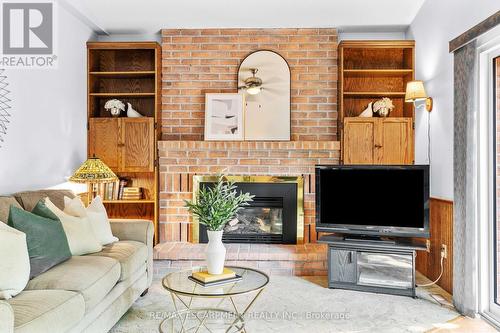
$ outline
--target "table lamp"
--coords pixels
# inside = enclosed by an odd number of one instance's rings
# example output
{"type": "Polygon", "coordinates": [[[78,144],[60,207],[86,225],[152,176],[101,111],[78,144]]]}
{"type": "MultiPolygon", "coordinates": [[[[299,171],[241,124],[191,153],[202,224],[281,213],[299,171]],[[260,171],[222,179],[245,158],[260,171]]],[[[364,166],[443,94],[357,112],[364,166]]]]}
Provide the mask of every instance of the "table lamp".
{"type": "Polygon", "coordinates": [[[84,183],[88,184],[91,189],[88,196],[89,198],[89,204],[94,195],[94,184],[103,183],[108,183],[113,182],[118,180],[118,178],[114,172],[103,162],[97,157],[93,156],[85,161],[69,179],[69,181],[80,183],[84,183]]]}

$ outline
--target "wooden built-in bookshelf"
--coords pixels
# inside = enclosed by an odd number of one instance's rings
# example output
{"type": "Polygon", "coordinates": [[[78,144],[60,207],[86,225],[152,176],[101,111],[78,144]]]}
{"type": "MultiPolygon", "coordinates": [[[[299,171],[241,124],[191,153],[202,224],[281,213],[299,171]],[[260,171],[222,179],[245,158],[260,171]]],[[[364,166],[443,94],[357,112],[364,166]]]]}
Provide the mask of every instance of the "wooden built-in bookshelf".
{"type": "Polygon", "coordinates": [[[341,161],[345,163],[390,164],[398,164],[413,163],[414,152],[413,141],[414,107],[412,103],[404,103],[407,82],[414,80],[415,57],[414,52],[415,42],[410,40],[378,40],[373,41],[353,40],[344,40],[339,45],[338,112],[338,125],[343,155],[341,161]],[[374,119],[357,117],[366,109],[369,103],[386,96],[391,99],[395,107],[386,122],[383,118],[374,119]],[[389,150],[383,146],[389,139],[396,145],[405,145],[405,147],[390,147],[395,153],[388,157],[389,150]],[[346,132],[352,137],[346,138],[346,132]],[[345,128],[351,126],[350,130],[345,128]]]}
{"type": "Polygon", "coordinates": [[[161,96],[161,46],[155,42],[88,42],[87,46],[88,58],[88,155],[99,157],[121,178],[129,179],[127,186],[140,187],[143,193],[142,200],[125,200],[115,197],[102,199],[111,218],[149,219],[154,223],[155,243],[159,242],[158,231],[158,183],[157,142],[160,138],[161,122],[160,110],[161,96]],[[134,109],[144,116],[139,118],[128,118],[125,111],[118,117],[114,117],[103,107],[108,99],[120,99],[126,106],[129,102],[134,109]]]}

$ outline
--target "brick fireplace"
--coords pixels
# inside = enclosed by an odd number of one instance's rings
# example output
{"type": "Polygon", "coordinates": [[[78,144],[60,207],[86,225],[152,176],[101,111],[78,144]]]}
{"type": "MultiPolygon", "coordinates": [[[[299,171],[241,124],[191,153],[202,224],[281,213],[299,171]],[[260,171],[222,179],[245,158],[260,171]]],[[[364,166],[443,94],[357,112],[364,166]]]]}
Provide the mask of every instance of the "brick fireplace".
{"type": "Polygon", "coordinates": [[[304,180],[304,220],[303,239],[305,243],[316,241],[316,234],[314,226],[314,164],[339,164],[339,143],[335,141],[326,142],[320,141],[256,142],[218,142],[196,141],[163,141],[159,144],[160,154],[160,235],[161,242],[180,241],[192,241],[191,217],[184,206],[184,200],[191,199],[193,191],[193,175],[212,175],[224,170],[229,175],[296,176],[301,176],[304,180]]]}
{"type": "Polygon", "coordinates": [[[193,230],[191,218],[184,206],[184,200],[192,198],[194,175],[213,175],[224,170],[228,175],[279,176],[293,176],[302,177],[304,182],[304,220],[302,236],[304,243],[315,242],[317,238],[314,225],[314,164],[338,164],[340,149],[337,138],[337,29],[163,29],[162,37],[162,139],[159,143],[160,185],[159,231],[161,244],[193,241],[193,230]],[[215,142],[203,141],[205,93],[232,92],[237,91],[237,70],[240,63],[249,53],[260,49],[272,50],[283,56],[288,62],[291,72],[291,142],[215,142]]]}

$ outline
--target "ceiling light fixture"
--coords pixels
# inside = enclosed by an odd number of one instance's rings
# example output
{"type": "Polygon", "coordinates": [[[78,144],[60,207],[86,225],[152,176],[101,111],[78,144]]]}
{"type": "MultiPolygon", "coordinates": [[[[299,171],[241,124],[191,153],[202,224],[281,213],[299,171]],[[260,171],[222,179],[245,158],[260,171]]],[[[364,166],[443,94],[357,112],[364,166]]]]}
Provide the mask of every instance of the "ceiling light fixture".
{"type": "Polygon", "coordinates": [[[255,95],[260,93],[262,89],[262,80],[258,77],[256,77],[256,73],[258,72],[258,68],[250,68],[250,70],[252,74],[252,76],[244,80],[245,85],[241,87],[238,88],[241,89],[245,89],[247,93],[251,95],[255,95]]]}

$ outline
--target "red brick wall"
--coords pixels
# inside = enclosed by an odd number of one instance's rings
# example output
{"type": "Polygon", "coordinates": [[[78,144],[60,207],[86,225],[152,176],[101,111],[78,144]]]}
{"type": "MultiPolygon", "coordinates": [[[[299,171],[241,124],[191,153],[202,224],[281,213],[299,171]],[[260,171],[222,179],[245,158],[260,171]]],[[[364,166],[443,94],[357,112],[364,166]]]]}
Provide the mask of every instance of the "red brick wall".
{"type": "Polygon", "coordinates": [[[309,141],[336,140],[337,136],[336,120],[337,116],[337,29],[162,29],[162,115],[163,121],[162,134],[163,140],[202,140],[204,128],[204,94],[210,92],[235,92],[237,88],[237,68],[244,57],[253,51],[261,49],[268,49],[278,52],[288,61],[291,69],[291,135],[293,141],[309,141]]]}
{"type": "Polygon", "coordinates": [[[189,226],[191,219],[184,205],[184,199],[192,199],[192,176],[196,174],[213,174],[226,169],[227,174],[236,175],[276,175],[303,176],[305,181],[304,190],[304,242],[314,242],[316,238],[314,222],[315,217],[314,196],[314,164],[338,164],[340,150],[338,142],[331,141],[327,142],[310,141],[296,142],[219,142],[197,141],[160,141],[159,145],[160,157],[160,241],[189,241],[189,226]]]}

